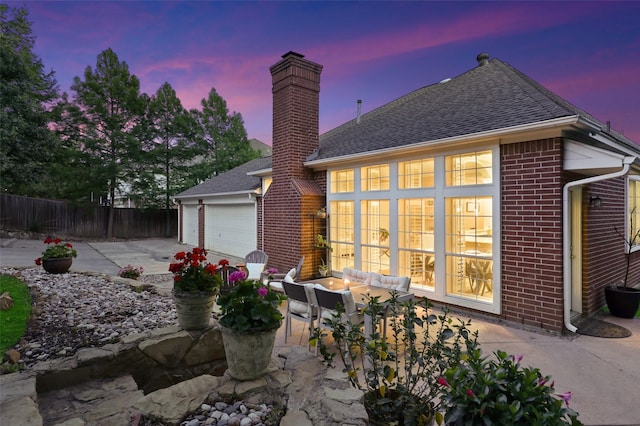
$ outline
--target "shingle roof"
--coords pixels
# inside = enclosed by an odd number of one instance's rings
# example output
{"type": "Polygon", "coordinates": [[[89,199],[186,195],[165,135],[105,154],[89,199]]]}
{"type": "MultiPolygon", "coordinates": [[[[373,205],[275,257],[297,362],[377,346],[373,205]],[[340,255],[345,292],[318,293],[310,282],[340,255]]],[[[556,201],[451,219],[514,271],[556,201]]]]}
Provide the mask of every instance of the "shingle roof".
{"type": "Polygon", "coordinates": [[[252,160],[226,172],[207,180],[202,183],[191,188],[176,195],[175,198],[179,198],[200,195],[206,195],[247,191],[252,191],[261,187],[261,179],[256,176],[250,176],[246,174],[258,170],[271,168],[271,157],[264,157],[252,160]]]}
{"type": "MultiPolygon", "coordinates": [[[[323,159],[409,145],[417,143],[454,137],[545,121],[570,116],[578,115],[605,126],[586,112],[576,107],[509,65],[497,59],[492,59],[487,64],[476,67],[455,78],[419,89],[361,116],[359,125],[354,119],[320,136],[319,151],[309,159],[323,159]]],[[[620,135],[616,135],[621,141],[634,145],[631,141],[620,135]]]]}

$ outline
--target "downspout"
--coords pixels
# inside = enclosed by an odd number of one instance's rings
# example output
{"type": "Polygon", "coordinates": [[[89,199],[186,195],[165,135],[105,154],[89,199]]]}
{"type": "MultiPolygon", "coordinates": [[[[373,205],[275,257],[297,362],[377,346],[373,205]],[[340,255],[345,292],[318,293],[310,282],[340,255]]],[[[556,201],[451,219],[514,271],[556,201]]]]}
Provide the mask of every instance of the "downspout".
{"type": "Polygon", "coordinates": [[[572,332],[576,332],[578,328],[571,323],[570,315],[571,305],[571,263],[570,240],[570,230],[569,199],[569,191],[575,187],[623,176],[627,174],[636,157],[626,156],[623,159],[622,170],[608,174],[591,177],[567,183],[563,188],[563,281],[564,311],[564,324],[567,329],[572,332]]]}

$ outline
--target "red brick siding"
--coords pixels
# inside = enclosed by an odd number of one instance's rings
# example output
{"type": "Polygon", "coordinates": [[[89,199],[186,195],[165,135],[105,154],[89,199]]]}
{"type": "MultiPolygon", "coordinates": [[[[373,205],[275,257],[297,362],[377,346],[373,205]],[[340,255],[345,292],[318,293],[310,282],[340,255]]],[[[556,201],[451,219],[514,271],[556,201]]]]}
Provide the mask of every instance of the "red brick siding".
{"type": "Polygon", "coordinates": [[[313,212],[324,205],[324,200],[318,196],[305,196],[297,192],[291,179],[313,179],[313,172],[303,166],[303,162],[318,146],[319,122],[319,98],[321,66],[295,55],[285,55],[284,59],[271,67],[273,91],[273,133],[272,162],[273,182],[263,201],[265,206],[264,221],[264,249],[269,255],[269,266],[275,267],[284,272],[297,265],[299,258],[304,255],[306,260],[303,269],[303,276],[308,277],[311,273],[313,256],[308,243],[313,238],[311,216],[313,212]]]}
{"type": "MultiPolygon", "coordinates": [[[[625,232],[625,178],[621,177],[614,179],[598,182],[585,187],[583,194],[583,266],[583,314],[592,315],[605,305],[603,287],[619,282],[624,279],[626,265],[625,242],[615,231],[616,226],[621,232],[625,232]],[[593,207],[589,205],[589,196],[598,196],[604,201],[600,207],[593,207]]],[[[640,280],[640,253],[636,252],[631,255],[631,265],[628,283],[633,286],[637,285],[640,280]]]]}
{"type": "Polygon", "coordinates": [[[205,209],[202,198],[198,202],[198,246],[204,249],[205,235],[205,209]]]}
{"type": "Polygon", "coordinates": [[[501,214],[502,250],[501,259],[502,317],[507,320],[560,332],[563,327],[562,218],[562,138],[554,138],[501,146],[501,214]]]}

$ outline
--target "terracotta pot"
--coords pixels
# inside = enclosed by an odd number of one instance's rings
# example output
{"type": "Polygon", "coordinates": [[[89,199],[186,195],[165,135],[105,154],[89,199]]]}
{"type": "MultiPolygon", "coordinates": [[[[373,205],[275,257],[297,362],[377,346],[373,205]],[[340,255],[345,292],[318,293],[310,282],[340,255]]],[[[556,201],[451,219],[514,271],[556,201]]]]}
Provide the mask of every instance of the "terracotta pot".
{"type": "Polygon", "coordinates": [[[245,381],[257,379],[265,375],[271,358],[277,331],[277,329],[269,331],[241,333],[223,326],[221,328],[228,369],[229,374],[236,380],[245,381]]]}
{"type": "Polygon", "coordinates": [[[46,272],[53,274],[59,274],[68,272],[72,264],[73,257],[66,257],[62,258],[51,258],[42,260],[42,265],[46,272]]]}
{"type": "Polygon", "coordinates": [[[604,288],[606,302],[611,314],[617,317],[624,318],[634,318],[635,314],[640,306],[640,289],[625,287],[609,286],[604,288]]]}
{"type": "Polygon", "coordinates": [[[178,319],[178,324],[185,330],[197,330],[206,328],[209,324],[211,319],[211,315],[216,298],[218,292],[187,293],[174,291],[173,293],[178,319]]]}

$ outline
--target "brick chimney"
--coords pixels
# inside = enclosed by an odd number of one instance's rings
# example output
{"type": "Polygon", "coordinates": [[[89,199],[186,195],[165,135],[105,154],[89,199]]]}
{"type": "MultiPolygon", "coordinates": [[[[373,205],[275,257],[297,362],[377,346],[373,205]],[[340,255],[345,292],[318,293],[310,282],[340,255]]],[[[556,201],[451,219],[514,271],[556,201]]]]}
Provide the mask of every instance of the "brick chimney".
{"type": "Polygon", "coordinates": [[[318,147],[319,125],[319,95],[322,66],[307,60],[300,53],[288,52],[270,70],[272,77],[273,115],[272,161],[273,183],[263,198],[264,208],[264,249],[269,255],[269,266],[273,266],[284,272],[297,265],[301,256],[305,255],[305,263],[302,276],[311,276],[315,267],[313,252],[314,224],[310,218],[315,210],[324,205],[324,192],[314,180],[314,173],[304,167],[303,163],[318,147]]]}

